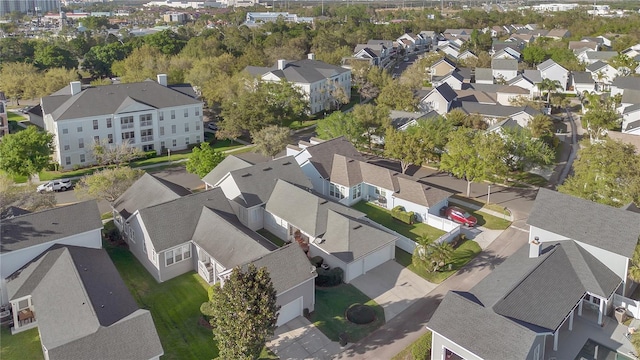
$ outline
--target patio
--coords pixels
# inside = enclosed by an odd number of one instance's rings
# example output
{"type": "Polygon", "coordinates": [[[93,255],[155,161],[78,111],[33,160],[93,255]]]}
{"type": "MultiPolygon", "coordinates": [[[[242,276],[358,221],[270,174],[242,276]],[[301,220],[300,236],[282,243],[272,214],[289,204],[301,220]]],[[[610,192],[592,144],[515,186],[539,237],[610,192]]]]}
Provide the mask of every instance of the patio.
{"type": "Polygon", "coordinates": [[[628,327],[618,323],[616,319],[611,317],[604,317],[604,322],[603,326],[597,325],[597,312],[586,307],[583,307],[583,316],[574,316],[573,328],[572,332],[568,330],[568,321],[561,328],[559,334],[559,345],[557,351],[553,351],[553,336],[548,336],[546,340],[545,359],[549,360],[572,359],[576,358],[589,339],[604,346],[624,355],[635,354],[634,348],[630,341],[625,337],[628,327]]]}

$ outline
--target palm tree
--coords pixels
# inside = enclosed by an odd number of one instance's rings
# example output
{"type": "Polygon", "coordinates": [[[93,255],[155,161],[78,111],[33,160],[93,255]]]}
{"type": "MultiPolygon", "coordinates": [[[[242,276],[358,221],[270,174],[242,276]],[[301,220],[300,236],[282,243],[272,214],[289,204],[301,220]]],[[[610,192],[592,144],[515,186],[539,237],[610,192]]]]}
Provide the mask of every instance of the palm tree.
{"type": "Polygon", "coordinates": [[[449,243],[444,242],[438,243],[434,243],[434,239],[433,239],[427,235],[417,237],[416,242],[418,243],[414,252],[412,261],[414,266],[423,268],[429,272],[433,272],[441,270],[443,268],[451,261],[454,249],[449,243]]]}
{"type": "Polygon", "coordinates": [[[552,92],[554,92],[559,89],[563,89],[561,84],[558,80],[554,80],[547,78],[545,78],[537,85],[542,94],[545,90],[547,93],[547,97],[546,104],[547,102],[547,107],[550,107],[550,96],[552,92]]]}
{"type": "Polygon", "coordinates": [[[443,269],[452,259],[454,249],[451,243],[443,242],[436,244],[431,245],[431,255],[430,257],[434,272],[443,269]]]}

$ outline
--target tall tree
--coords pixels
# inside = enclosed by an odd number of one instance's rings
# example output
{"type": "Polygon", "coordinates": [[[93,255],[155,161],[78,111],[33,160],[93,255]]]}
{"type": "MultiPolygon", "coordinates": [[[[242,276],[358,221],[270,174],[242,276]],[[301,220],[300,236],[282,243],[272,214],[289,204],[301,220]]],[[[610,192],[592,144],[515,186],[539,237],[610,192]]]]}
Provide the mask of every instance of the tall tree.
{"type": "MultiPolygon", "coordinates": [[[[143,81],[148,78],[155,79],[157,74],[168,74],[170,69],[170,59],[158,49],[146,44],[142,47],[135,49],[123,60],[113,62],[111,66],[111,71],[120,77],[122,82],[138,82],[143,81]]],[[[177,82],[173,79],[169,78],[170,83],[177,82]]]]}
{"type": "Polygon", "coordinates": [[[40,193],[36,192],[35,185],[20,186],[16,186],[11,176],[5,173],[0,173],[0,219],[7,214],[8,209],[13,206],[33,212],[55,207],[57,202],[56,197],[54,192],[48,192],[40,193]]]}
{"type": "Polygon", "coordinates": [[[528,124],[528,127],[530,131],[532,136],[536,138],[540,138],[546,135],[552,134],[554,128],[553,121],[550,117],[543,114],[537,114],[532,118],[528,124]]]}
{"type": "Polygon", "coordinates": [[[422,119],[418,120],[415,126],[408,127],[406,131],[410,133],[415,133],[421,140],[426,157],[425,162],[434,161],[439,161],[442,154],[447,143],[449,134],[454,130],[454,127],[450,121],[443,117],[438,117],[431,119],[422,119]]]}
{"type": "Polygon", "coordinates": [[[144,152],[140,149],[132,145],[128,139],[119,144],[110,144],[107,139],[103,139],[99,142],[94,142],[91,146],[91,152],[93,157],[97,164],[102,166],[114,164],[118,166],[140,158],[144,156],[144,152]]]}
{"type": "Polygon", "coordinates": [[[552,164],[555,158],[555,152],[548,144],[541,139],[534,137],[529,129],[525,128],[514,128],[512,129],[504,129],[502,133],[502,138],[506,147],[506,156],[504,160],[510,171],[526,171],[536,167],[545,167],[552,164]]]}
{"type": "Polygon", "coordinates": [[[433,239],[425,235],[417,238],[417,244],[412,257],[412,264],[418,268],[422,268],[429,272],[434,272],[443,269],[452,259],[454,250],[450,243],[445,242],[435,243],[433,239]]]}
{"type": "Polygon", "coordinates": [[[44,44],[37,47],[34,56],[34,63],[38,68],[42,69],[57,68],[76,69],[78,65],[78,62],[71,52],[63,48],[53,45],[48,45],[44,44]]]}
{"type": "Polygon", "coordinates": [[[88,199],[105,200],[109,202],[113,202],[121,195],[138,179],[144,174],[143,170],[126,167],[104,169],[89,175],[84,176],[75,184],[74,191],[77,197],[81,199],[88,199]]]}
{"type": "Polygon", "coordinates": [[[77,71],[73,69],[68,70],[64,68],[49,68],[44,74],[42,78],[42,90],[39,95],[42,96],[48,95],[57,91],[69,85],[70,82],[78,80],[80,77],[77,71]]]}
{"type": "Polygon", "coordinates": [[[37,92],[37,68],[31,64],[14,62],[12,63],[3,63],[0,72],[0,87],[8,98],[14,100],[18,106],[19,104],[19,100],[25,98],[31,98],[35,96],[37,92]]]}
{"type": "Polygon", "coordinates": [[[287,127],[282,127],[275,125],[271,125],[251,133],[252,139],[257,151],[266,156],[274,157],[286,147],[290,139],[290,129],[287,127]]]}
{"type": "Polygon", "coordinates": [[[412,133],[404,131],[399,131],[389,127],[386,132],[385,137],[385,145],[384,152],[387,157],[400,161],[401,169],[402,173],[404,174],[410,165],[415,165],[420,166],[426,157],[426,153],[420,137],[418,133],[412,133]]]}
{"type": "Polygon", "coordinates": [[[565,183],[558,187],[559,191],[596,202],[619,207],[630,202],[640,203],[640,156],[636,155],[634,146],[610,139],[605,137],[602,141],[594,143],[587,143],[578,151],[578,157],[573,166],[573,175],[568,178],[565,183]]]}
{"type": "Polygon", "coordinates": [[[378,105],[381,105],[394,110],[411,111],[415,111],[417,106],[417,101],[414,97],[413,92],[410,87],[403,85],[398,82],[391,82],[382,89],[376,101],[378,105]]]}
{"type": "Polygon", "coordinates": [[[199,147],[194,147],[186,165],[186,170],[191,173],[195,174],[202,178],[206,175],[221,162],[225,159],[225,154],[214,149],[206,142],[202,142],[199,147]]]}
{"type": "Polygon", "coordinates": [[[238,267],[234,268],[222,287],[219,282],[214,287],[210,302],[204,304],[201,308],[205,314],[211,316],[210,322],[213,328],[213,333],[219,349],[219,357],[226,359],[257,359],[268,338],[273,335],[277,318],[276,291],[266,268],[256,269],[255,265],[249,264],[245,270],[238,267]]]}
{"type": "Polygon", "coordinates": [[[591,142],[595,142],[600,141],[603,136],[606,136],[607,131],[619,127],[622,119],[614,109],[610,109],[603,107],[598,107],[600,108],[590,110],[583,116],[581,120],[583,127],[585,127],[589,135],[591,142]]]}
{"type": "Polygon", "coordinates": [[[389,109],[384,106],[375,106],[372,104],[359,104],[354,107],[352,113],[355,120],[364,131],[363,135],[365,136],[369,149],[372,149],[372,139],[374,135],[381,137],[385,132],[387,128],[391,125],[390,115],[389,109]]]}
{"type": "Polygon", "coordinates": [[[362,136],[366,131],[362,124],[354,119],[353,112],[345,113],[337,111],[318,121],[316,132],[321,139],[329,140],[341,136],[345,136],[346,139],[357,146],[362,144],[362,136]]]}
{"type": "Polygon", "coordinates": [[[546,92],[547,96],[547,101],[546,99],[547,107],[551,106],[550,105],[550,97],[552,93],[557,91],[558,90],[562,90],[562,86],[558,80],[553,80],[548,78],[544,78],[542,82],[537,85],[539,89],[542,93],[546,92]]]}
{"type": "Polygon", "coordinates": [[[13,175],[28,176],[29,178],[43,169],[49,164],[53,150],[53,134],[45,132],[41,132],[34,126],[29,126],[27,129],[13,134],[8,134],[4,136],[0,142],[0,169],[5,171],[13,175]]]}

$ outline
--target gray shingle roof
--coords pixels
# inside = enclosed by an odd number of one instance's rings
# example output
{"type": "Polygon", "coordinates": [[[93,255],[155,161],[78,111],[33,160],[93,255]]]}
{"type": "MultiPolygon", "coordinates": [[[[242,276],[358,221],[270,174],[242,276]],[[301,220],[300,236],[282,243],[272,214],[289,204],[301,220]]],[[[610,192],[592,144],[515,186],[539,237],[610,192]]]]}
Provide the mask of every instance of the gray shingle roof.
{"type": "Polygon", "coordinates": [[[0,253],[6,253],[61,239],[93,230],[103,228],[96,200],[92,200],[74,204],[22,215],[7,219],[3,219],[0,229],[0,253]]]}
{"type": "Polygon", "coordinates": [[[145,173],[112,204],[113,208],[120,213],[123,218],[127,219],[138,210],[155,205],[180,198],[182,196],[190,194],[190,191],[176,184],[149,174],[145,173]]]}
{"type": "Polygon", "coordinates": [[[44,113],[52,115],[54,121],[112,114],[118,113],[118,109],[127,104],[140,103],[156,109],[188,105],[200,105],[202,102],[170,87],[163,86],[153,81],[145,81],[143,82],[107,85],[86,88],[76,95],[61,95],[49,96],[42,99],[44,113]]]}
{"type": "Polygon", "coordinates": [[[640,90],[632,89],[625,89],[623,93],[622,99],[622,103],[625,104],[639,104],[640,102],[640,90]]]}
{"type": "Polygon", "coordinates": [[[588,59],[596,60],[608,60],[613,57],[618,55],[618,52],[614,51],[588,51],[587,50],[586,55],[588,59]]]}
{"type": "Polygon", "coordinates": [[[607,66],[608,64],[600,60],[597,61],[587,66],[586,69],[591,72],[596,72],[601,69],[607,66]]]}
{"type": "Polygon", "coordinates": [[[227,216],[219,214],[210,209],[203,207],[195,230],[192,237],[193,241],[202,248],[219,263],[228,269],[241,265],[254,258],[268,254],[270,250],[275,250],[277,247],[269,242],[258,234],[250,230],[240,223],[235,216],[227,216]]]}
{"type": "Polygon", "coordinates": [[[559,66],[559,67],[564,69],[564,68],[551,59],[549,59],[541,63],[537,66],[537,68],[539,71],[543,71],[554,66],[559,66]]]}
{"type": "Polygon", "coordinates": [[[448,83],[444,83],[433,89],[437,92],[448,102],[452,102],[457,96],[456,92],[452,89],[448,83]]]}
{"type": "Polygon", "coordinates": [[[269,198],[277,180],[281,179],[290,183],[306,188],[312,188],[312,184],[300,167],[293,156],[287,156],[285,157],[233,171],[229,173],[240,192],[239,198],[234,200],[246,207],[250,207],[265,203],[269,198]]]}
{"type": "Polygon", "coordinates": [[[594,80],[589,72],[577,71],[573,71],[572,73],[573,81],[574,83],[579,84],[595,84],[594,80]]]}
{"type": "Polygon", "coordinates": [[[103,249],[94,249],[72,246],[56,245],[13,275],[7,285],[10,298],[14,299],[32,294],[42,344],[47,348],[51,359],[105,359],[112,358],[147,359],[163,353],[158,336],[148,311],[139,309],[108,255],[103,249]],[[140,339],[144,339],[147,343],[139,344],[140,339]]]}
{"type": "Polygon", "coordinates": [[[640,235],[640,215],[557,192],[541,188],[538,193],[533,207],[528,219],[528,224],[546,230],[626,257],[631,258],[640,235]]]}
{"type": "Polygon", "coordinates": [[[613,80],[612,85],[618,88],[623,89],[627,89],[640,90],[640,82],[637,77],[627,76],[625,77],[617,77],[613,80]]]}
{"type": "Polygon", "coordinates": [[[245,69],[254,75],[262,76],[270,72],[279,77],[279,78],[283,78],[290,82],[299,83],[312,83],[327,79],[337,75],[351,71],[347,69],[315,60],[304,59],[298,61],[288,62],[285,66],[283,70],[279,70],[276,66],[270,68],[248,67],[245,69]]]}
{"type": "Polygon", "coordinates": [[[445,199],[450,197],[453,193],[448,191],[433,187],[417,181],[401,174],[397,175],[398,191],[394,196],[398,198],[413,202],[414,203],[428,207],[432,207],[436,204],[445,199]]]}
{"type": "Polygon", "coordinates": [[[139,210],[139,215],[143,223],[156,252],[160,252],[170,248],[187,242],[191,240],[199,220],[203,206],[216,210],[220,213],[231,216],[235,216],[231,207],[221,188],[215,188],[210,190],[204,191],[145,208],[139,210]]]}
{"type": "Polygon", "coordinates": [[[523,75],[526,78],[535,84],[542,82],[542,79],[540,70],[524,70],[523,75]]]}
{"type": "Polygon", "coordinates": [[[516,121],[511,118],[508,118],[496,123],[488,128],[487,127],[487,131],[493,131],[500,128],[500,129],[504,128],[509,129],[520,129],[522,128],[516,121]]]}
{"type": "Polygon", "coordinates": [[[280,294],[305,281],[316,277],[317,275],[307,256],[302,249],[297,243],[292,243],[251,261],[257,268],[266,267],[268,271],[277,294],[280,294]]]}
{"type": "Polygon", "coordinates": [[[250,167],[252,164],[244,160],[232,155],[229,155],[206,175],[201,180],[210,186],[214,186],[228,174],[229,172],[240,169],[250,167]]]}
{"type": "Polygon", "coordinates": [[[492,69],[488,68],[476,68],[475,71],[475,81],[477,82],[478,80],[485,81],[492,81],[494,80],[493,76],[492,69]]]}
{"type": "Polygon", "coordinates": [[[319,236],[323,234],[327,231],[327,214],[329,210],[344,214],[356,219],[366,216],[363,213],[327,199],[288,183],[280,180],[277,183],[265,208],[267,212],[275,215],[312,236],[319,236]]]}
{"type": "Polygon", "coordinates": [[[493,70],[518,70],[518,61],[514,59],[493,59],[491,63],[491,66],[493,70]]]}
{"type": "Polygon", "coordinates": [[[631,105],[624,108],[623,114],[627,114],[640,110],[640,104],[633,104],[635,105],[631,105]]]}
{"type": "Polygon", "coordinates": [[[306,150],[311,156],[310,161],[318,171],[323,178],[328,178],[333,165],[334,154],[342,155],[351,158],[364,160],[364,158],[356,149],[345,137],[341,136],[341,137],[336,138],[307,147],[306,150]]]}
{"type": "Polygon", "coordinates": [[[454,103],[454,108],[460,108],[468,114],[478,114],[486,116],[499,117],[509,117],[522,112],[526,112],[531,115],[536,113],[535,109],[527,107],[519,107],[500,105],[484,104],[480,103],[468,102],[461,102],[457,103],[454,103]]]}

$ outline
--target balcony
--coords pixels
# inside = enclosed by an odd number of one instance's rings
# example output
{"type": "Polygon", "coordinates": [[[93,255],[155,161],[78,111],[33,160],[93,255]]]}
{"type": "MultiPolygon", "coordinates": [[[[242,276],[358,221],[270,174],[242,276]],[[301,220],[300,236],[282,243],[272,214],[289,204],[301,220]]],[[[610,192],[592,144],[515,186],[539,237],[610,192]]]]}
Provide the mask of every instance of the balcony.
{"type": "Polygon", "coordinates": [[[13,315],[14,325],[11,329],[12,335],[24,331],[37,327],[37,322],[35,316],[35,312],[31,308],[27,308],[20,311],[13,315]]]}
{"type": "Polygon", "coordinates": [[[141,142],[149,142],[154,140],[153,137],[153,135],[149,135],[147,136],[141,136],[141,142]]]}

